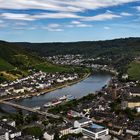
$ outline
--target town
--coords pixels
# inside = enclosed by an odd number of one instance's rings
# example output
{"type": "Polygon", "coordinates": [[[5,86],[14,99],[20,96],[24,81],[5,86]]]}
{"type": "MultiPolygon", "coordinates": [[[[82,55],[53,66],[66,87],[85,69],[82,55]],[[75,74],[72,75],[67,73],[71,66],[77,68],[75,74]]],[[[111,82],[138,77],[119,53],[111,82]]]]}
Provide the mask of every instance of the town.
{"type": "MultiPolygon", "coordinates": [[[[42,139],[49,140],[65,139],[82,140],[93,139],[112,140],[110,139],[119,140],[129,140],[133,139],[138,140],[140,137],[140,94],[139,81],[128,81],[128,74],[123,74],[120,81],[116,73],[112,77],[108,84],[103,87],[102,86],[102,90],[88,95],[81,98],[75,98],[70,95],[66,95],[59,98],[55,101],[49,102],[45,104],[41,107],[36,107],[32,109],[39,111],[28,112],[27,114],[23,114],[22,111],[19,111],[15,114],[11,116],[2,116],[0,123],[0,140],[8,140],[12,139],[23,140],[31,139],[38,140],[42,139]],[[45,115],[41,115],[41,111],[52,114],[59,116],[55,118],[45,115]]],[[[10,99],[28,98],[33,96],[32,92],[37,94],[34,95],[39,96],[46,93],[46,89],[50,89],[57,85],[69,84],[69,82],[74,81],[80,78],[80,75],[76,73],[68,74],[70,73],[47,73],[40,71],[30,70],[31,74],[29,76],[16,80],[12,82],[5,82],[0,85],[0,93],[1,99],[7,98],[10,99]]],[[[82,57],[78,55],[74,56],[66,55],[65,58],[69,57],[70,58],[75,59],[75,57],[82,57]]],[[[74,65],[81,65],[82,60],[75,60],[78,62],[74,65]]],[[[73,65],[72,59],[71,61],[64,63],[67,65],[73,65]],[[68,63],[72,62],[71,64],[68,63]]],[[[61,66],[65,64],[60,62],[61,66]]],[[[85,65],[89,68],[89,64],[85,65]]],[[[102,69],[104,66],[102,67],[97,67],[102,69]]],[[[57,63],[56,61],[53,62],[57,63]]]]}

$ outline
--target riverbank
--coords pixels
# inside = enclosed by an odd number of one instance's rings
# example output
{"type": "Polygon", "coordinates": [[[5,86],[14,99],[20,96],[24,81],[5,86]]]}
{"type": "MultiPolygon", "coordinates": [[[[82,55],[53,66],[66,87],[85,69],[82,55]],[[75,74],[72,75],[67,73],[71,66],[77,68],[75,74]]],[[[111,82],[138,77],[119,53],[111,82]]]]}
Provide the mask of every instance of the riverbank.
{"type": "Polygon", "coordinates": [[[44,89],[38,92],[33,93],[29,93],[22,95],[15,96],[11,97],[7,97],[0,100],[1,101],[13,100],[20,99],[25,99],[25,97],[28,98],[36,96],[39,96],[45,94],[49,92],[56,91],[54,90],[60,89],[65,87],[70,86],[74,84],[78,83],[89,77],[91,73],[85,73],[82,77],[78,79],[71,82],[65,83],[62,85],[58,85],[49,89],[44,89]]]}

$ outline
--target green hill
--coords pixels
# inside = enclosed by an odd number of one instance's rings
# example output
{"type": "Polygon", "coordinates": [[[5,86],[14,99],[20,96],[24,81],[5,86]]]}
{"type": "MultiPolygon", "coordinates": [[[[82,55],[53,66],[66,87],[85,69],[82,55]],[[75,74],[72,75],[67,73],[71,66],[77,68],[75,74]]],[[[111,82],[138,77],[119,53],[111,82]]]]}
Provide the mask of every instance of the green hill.
{"type": "Polygon", "coordinates": [[[134,65],[133,63],[131,64],[135,57],[139,57],[140,55],[140,38],[125,38],[123,39],[119,39],[100,41],[92,41],[72,42],[67,42],[61,43],[57,42],[47,43],[26,43],[28,42],[17,43],[15,44],[19,44],[22,46],[27,50],[35,53],[41,56],[47,56],[58,55],[63,54],[61,55],[70,54],[80,54],[85,56],[86,57],[101,57],[105,59],[94,61],[94,63],[102,64],[106,64],[114,67],[121,73],[127,73],[130,75],[131,79],[140,79],[140,75],[139,68],[134,65]]]}
{"type": "Polygon", "coordinates": [[[42,61],[37,57],[31,54],[32,53],[27,53],[23,48],[18,45],[17,45],[10,43],[2,41],[0,41],[0,71],[3,71],[12,70],[16,68],[20,69],[25,70],[34,64],[35,66],[35,63],[38,63],[42,61]]]}
{"type": "Polygon", "coordinates": [[[33,65],[40,63],[41,63],[41,59],[40,58],[36,56],[31,53],[26,52],[20,45],[18,45],[3,41],[0,41],[0,82],[1,82],[5,80],[13,80],[17,78],[25,75],[28,74],[27,70],[33,65]]]}
{"type": "Polygon", "coordinates": [[[63,54],[80,54],[85,56],[86,57],[103,57],[104,59],[97,62],[96,61],[93,63],[103,64],[107,64],[114,67],[119,71],[123,73],[127,72],[132,75],[133,73],[133,66],[129,65],[135,57],[140,56],[140,38],[127,38],[123,39],[118,39],[102,41],[88,41],[78,42],[56,43],[29,43],[25,42],[17,43],[10,43],[2,41],[0,41],[0,71],[9,71],[18,70],[18,73],[23,72],[21,73],[26,73],[26,70],[30,68],[35,68],[39,70],[40,69],[46,72],[53,72],[58,71],[62,72],[63,71],[67,71],[67,68],[62,67],[50,64],[43,61],[37,56],[49,56],[63,54]],[[128,70],[128,66],[132,66],[130,70],[128,70]]]}
{"type": "Polygon", "coordinates": [[[41,70],[45,72],[64,72],[71,71],[71,68],[59,66],[52,64],[48,63],[38,56],[34,54],[30,51],[31,52],[26,51],[24,47],[19,44],[12,43],[3,41],[0,41],[0,82],[4,81],[5,80],[13,80],[19,77],[24,76],[28,74],[28,69],[33,68],[38,69],[36,70],[41,70]]]}

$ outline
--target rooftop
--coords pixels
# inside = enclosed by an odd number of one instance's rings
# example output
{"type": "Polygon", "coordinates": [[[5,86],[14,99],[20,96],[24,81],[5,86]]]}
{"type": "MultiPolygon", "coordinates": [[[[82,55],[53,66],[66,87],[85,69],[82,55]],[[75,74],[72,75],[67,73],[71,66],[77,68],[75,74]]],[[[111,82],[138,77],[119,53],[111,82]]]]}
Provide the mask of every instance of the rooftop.
{"type": "Polygon", "coordinates": [[[132,94],[135,93],[140,94],[140,87],[131,87],[129,90],[132,94]]]}
{"type": "Polygon", "coordinates": [[[91,123],[93,124],[89,124],[88,126],[83,127],[83,128],[93,132],[96,133],[101,132],[99,131],[105,130],[105,127],[101,126],[97,124],[91,123]]]}

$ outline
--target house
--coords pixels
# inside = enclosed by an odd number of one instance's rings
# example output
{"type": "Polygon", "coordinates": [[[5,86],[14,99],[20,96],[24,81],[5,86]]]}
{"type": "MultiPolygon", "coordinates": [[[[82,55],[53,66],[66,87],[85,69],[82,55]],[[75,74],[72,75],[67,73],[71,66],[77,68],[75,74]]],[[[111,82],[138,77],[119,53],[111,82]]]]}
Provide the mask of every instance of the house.
{"type": "Polygon", "coordinates": [[[11,120],[3,119],[2,121],[11,126],[15,127],[16,126],[16,122],[11,120]]]}
{"type": "Polygon", "coordinates": [[[50,131],[46,131],[43,135],[43,138],[46,140],[53,140],[54,139],[54,135],[55,133],[50,131]]]}
{"type": "Polygon", "coordinates": [[[0,140],[9,140],[9,134],[8,130],[4,129],[1,127],[0,130],[0,140]]]}
{"type": "Polygon", "coordinates": [[[122,109],[126,109],[127,107],[130,108],[135,108],[140,106],[140,99],[136,97],[137,98],[128,99],[124,101],[121,102],[122,109]]]}
{"type": "Polygon", "coordinates": [[[139,132],[134,130],[126,129],[126,133],[133,135],[138,135],[139,133],[139,132]]]}
{"type": "Polygon", "coordinates": [[[19,93],[24,93],[25,90],[23,89],[14,89],[13,92],[18,94],[19,93]]]}
{"type": "Polygon", "coordinates": [[[82,127],[89,124],[90,123],[92,123],[92,120],[86,118],[82,118],[82,119],[74,121],[74,128],[77,128],[82,127]]]}
{"type": "Polygon", "coordinates": [[[84,127],[82,127],[82,133],[83,135],[88,137],[92,139],[100,139],[104,140],[104,137],[109,134],[109,130],[106,128],[102,126],[95,124],[92,123],[84,127]]]}
{"type": "Polygon", "coordinates": [[[118,127],[111,127],[110,129],[109,127],[109,132],[114,135],[121,135],[123,131],[123,129],[118,127]]]}
{"type": "Polygon", "coordinates": [[[70,131],[71,134],[78,134],[82,132],[82,128],[71,128],[70,131]]]}
{"type": "Polygon", "coordinates": [[[21,131],[14,130],[10,130],[9,135],[10,139],[14,139],[14,138],[22,136],[21,135],[21,131]]]}
{"type": "Polygon", "coordinates": [[[80,117],[82,115],[80,113],[73,110],[69,110],[67,114],[69,118],[70,117],[80,117]]]}
{"type": "Polygon", "coordinates": [[[71,133],[72,131],[71,130],[73,127],[74,126],[70,123],[65,124],[63,127],[58,128],[60,132],[60,137],[64,135],[67,135],[71,133]]]}
{"type": "Polygon", "coordinates": [[[128,74],[123,74],[122,77],[122,79],[126,79],[124,80],[128,79],[128,74]]]}
{"type": "Polygon", "coordinates": [[[0,89],[0,96],[3,97],[1,96],[6,96],[7,94],[7,93],[4,89],[0,89]]]}
{"type": "Polygon", "coordinates": [[[129,95],[134,97],[139,96],[140,96],[140,87],[131,87],[129,90],[129,95]]]}
{"type": "MultiPolygon", "coordinates": [[[[8,131],[8,135],[6,132],[6,136],[10,138],[8,139],[13,139],[21,136],[21,131],[16,129],[16,128],[11,125],[15,125],[14,124],[13,122],[9,124],[12,124],[10,125],[6,122],[2,121],[0,122],[0,126],[3,130],[4,129],[8,131]]],[[[1,140],[1,139],[0,138],[0,140],[1,140]]]]}
{"type": "Polygon", "coordinates": [[[140,113],[140,106],[138,107],[136,107],[137,112],[140,113]]]}

